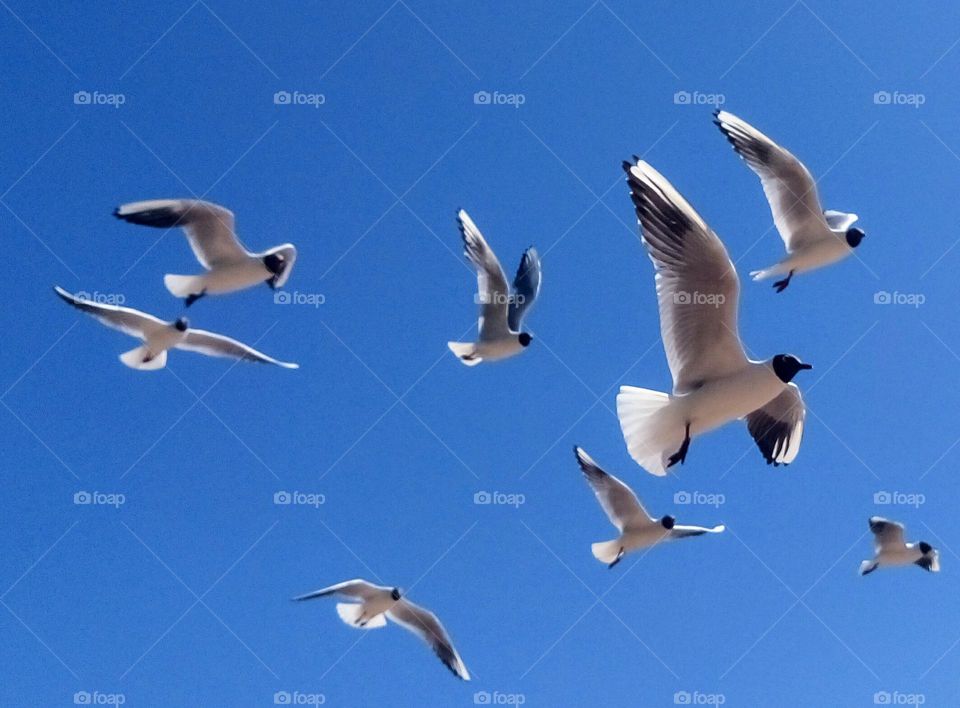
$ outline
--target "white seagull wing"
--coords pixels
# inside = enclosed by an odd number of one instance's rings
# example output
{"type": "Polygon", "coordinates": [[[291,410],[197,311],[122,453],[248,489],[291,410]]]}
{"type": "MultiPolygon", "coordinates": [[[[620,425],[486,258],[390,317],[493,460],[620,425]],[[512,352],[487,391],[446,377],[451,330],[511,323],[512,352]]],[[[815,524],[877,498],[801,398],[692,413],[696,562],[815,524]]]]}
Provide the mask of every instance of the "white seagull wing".
{"type": "Polygon", "coordinates": [[[362,579],[353,579],[294,597],[297,602],[332,595],[336,595],[365,601],[381,594],[390,592],[392,588],[376,585],[362,579]]]}
{"type": "Polygon", "coordinates": [[[835,233],[840,234],[844,234],[859,218],[857,214],[851,213],[847,213],[834,210],[825,210],[823,214],[829,229],[835,233]]]}
{"type": "Polygon", "coordinates": [[[299,364],[279,361],[260,352],[247,345],[226,336],[203,330],[190,328],[185,337],[176,346],[177,348],[200,353],[210,356],[221,357],[272,364],[290,369],[299,368],[299,364]]]}
{"type": "Polygon", "coordinates": [[[715,123],[725,135],[737,153],[759,177],[771,210],[775,224],[788,252],[793,252],[798,248],[823,239],[827,224],[820,205],[815,181],[809,171],[795,156],[745,121],[726,111],[716,111],[715,123]]]}
{"type": "Polygon", "coordinates": [[[874,536],[875,550],[877,554],[885,550],[889,551],[902,550],[905,545],[904,536],[905,527],[901,523],[888,520],[882,517],[875,516],[868,519],[869,527],[874,536]]]}
{"type": "Polygon", "coordinates": [[[523,318],[532,307],[538,295],[540,289],[542,276],[541,261],[537,250],[531,246],[524,252],[513,283],[513,297],[510,302],[508,313],[508,324],[511,331],[519,332],[523,318]]]}
{"type": "Polygon", "coordinates": [[[131,308],[94,302],[73,295],[56,285],[54,289],[59,297],[72,306],[91,315],[103,324],[131,336],[145,339],[148,332],[167,325],[164,321],[146,313],[131,308]]]}
{"type": "Polygon", "coordinates": [[[799,388],[791,382],[785,388],[783,392],[762,407],[747,415],[745,420],[749,431],[768,464],[776,466],[793,462],[799,452],[803,431],[805,416],[805,406],[799,388]]]}
{"type": "Polygon", "coordinates": [[[718,237],[673,186],[645,161],[639,161],[634,165],[624,163],[645,246],[656,268],[656,283],[661,323],[661,334],[676,393],[684,393],[707,381],[738,371],[748,364],[738,332],[739,279],[725,248],[718,237]]]}
{"type": "Polygon", "coordinates": [[[466,681],[470,681],[470,674],[446,631],[436,616],[431,612],[405,599],[401,599],[392,606],[386,613],[389,618],[421,637],[433,650],[443,663],[457,676],[466,681]]]}
{"type": "Polygon", "coordinates": [[[239,241],[234,231],[234,216],[232,212],[221,206],[205,201],[189,199],[163,199],[135,202],[122,205],[114,211],[114,216],[130,223],[167,229],[177,226],[183,227],[196,258],[208,270],[218,266],[241,262],[251,256],[239,241]]]}
{"type": "Polygon", "coordinates": [[[509,286],[503,270],[496,256],[477,227],[467,213],[461,208],[457,216],[466,256],[477,270],[478,298],[480,304],[479,335],[480,340],[499,339],[508,333],[508,314],[509,286]]]}
{"type": "Polygon", "coordinates": [[[703,527],[688,525],[674,525],[667,536],[672,540],[701,535],[709,533],[714,534],[724,532],[725,526],[721,524],[713,527],[703,527]]]}
{"type": "Polygon", "coordinates": [[[612,524],[622,532],[628,526],[636,528],[656,523],[649,515],[633,491],[622,481],[606,472],[580,447],[575,447],[574,450],[579,466],[612,524]]]}

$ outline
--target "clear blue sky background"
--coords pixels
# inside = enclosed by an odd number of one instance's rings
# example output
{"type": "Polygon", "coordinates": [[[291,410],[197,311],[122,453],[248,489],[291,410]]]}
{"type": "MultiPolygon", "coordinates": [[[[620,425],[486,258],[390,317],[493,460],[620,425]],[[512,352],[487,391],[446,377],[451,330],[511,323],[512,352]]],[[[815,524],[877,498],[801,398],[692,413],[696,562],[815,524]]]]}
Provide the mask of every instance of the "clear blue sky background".
{"type": "Polygon", "coordinates": [[[796,2],[468,2],[176,3],[10,3],[0,10],[0,40],[6,57],[0,105],[0,225],[6,250],[0,317],[0,437],[4,454],[0,568],[0,704],[65,705],[77,691],[123,694],[128,705],[272,705],[275,691],[323,694],[328,705],[472,705],[476,691],[533,705],[673,705],[677,691],[738,705],[873,705],[874,693],[922,694],[927,705],[956,705],[960,691],[959,556],[955,471],[960,457],[957,302],[958,234],[960,10],[954,3],[796,2]],[[667,175],[720,234],[742,273],[775,261],[782,251],[758,183],[711,123],[711,105],[676,104],[676,91],[709,93],[794,151],[819,178],[825,207],[859,212],[868,237],[855,260],[796,281],[779,297],[765,284],[743,283],[741,334],[756,357],[792,350],[817,367],[801,380],[810,408],[802,453],[790,468],[768,469],[740,424],[698,439],[678,477],[654,479],[630,461],[612,410],[620,383],[668,389],[650,265],[641,248],[619,161],[638,152],[667,175]],[[323,306],[277,305],[266,287],[199,302],[189,313],[194,325],[222,331],[303,366],[295,372],[174,353],[166,372],[136,373],[115,359],[135,343],[62,305],[49,287],[124,295],[128,304],[170,319],[182,312],[161,277],[198,269],[182,235],[120,224],[109,213],[125,200],[200,195],[233,208],[242,237],[254,249],[294,241],[300,254],[287,290],[325,296],[323,306]],[[544,289],[529,322],[537,340],[521,358],[465,369],[445,349],[475,324],[474,281],[462,258],[453,213],[467,207],[512,274],[523,248],[536,243],[544,257],[544,289]],[[331,601],[294,605],[292,595],[358,575],[405,588],[442,617],[476,680],[458,683],[413,636],[393,628],[362,635],[340,623],[331,601]],[[611,572],[591,557],[588,544],[614,534],[574,464],[575,443],[633,486],[652,511],[693,523],[726,523],[729,532],[630,557],[611,572]],[[858,562],[872,553],[865,520],[877,512],[906,522],[909,536],[936,544],[944,556],[939,577],[914,569],[857,577],[858,562]],[[274,505],[279,490],[324,494],[322,507],[274,505]],[[73,504],[79,491],[124,494],[121,508],[73,504]],[[74,104],[77,90],[124,95],[123,106],[74,104]],[[275,91],[325,95],[323,106],[273,104],[275,91]],[[473,504],[479,491],[525,495],[521,507],[473,504]],[[474,104],[476,91],[523,94],[523,106],[474,104]],[[923,106],[875,104],[877,91],[924,95],[923,106]],[[923,494],[922,506],[874,504],[881,491],[923,494]],[[723,494],[721,506],[674,504],[677,492],[723,494]],[[874,304],[879,291],[924,296],[922,306],[874,304]]]}

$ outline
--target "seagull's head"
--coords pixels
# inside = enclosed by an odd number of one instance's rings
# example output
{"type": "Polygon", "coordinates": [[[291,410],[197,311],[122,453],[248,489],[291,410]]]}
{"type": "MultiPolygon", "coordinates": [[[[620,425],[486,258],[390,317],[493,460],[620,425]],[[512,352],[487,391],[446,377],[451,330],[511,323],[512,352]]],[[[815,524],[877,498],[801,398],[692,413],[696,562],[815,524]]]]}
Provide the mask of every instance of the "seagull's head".
{"type": "Polygon", "coordinates": [[[855,227],[851,227],[846,231],[845,238],[849,247],[854,248],[858,247],[866,235],[862,229],[855,227]]]}
{"type": "Polygon", "coordinates": [[[184,317],[179,317],[174,323],[174,327],[177,331],[181,332],[185,332],[189,327],[189,323],[188,319],[184,317]]]}
{"type": "Polygon", "coordinates": [[[262,260],[265,268],[273,275],[266,281],[271,288],[275,288],[279,280],[288,266],[288,261],[284,254],[280,253],[271,253],[264,256],[262,260]]]}
{"type": "Polygon", "coordinates": [[[518,336],[518,341],[523,347],[527,347],[533,340],[532,336],[528,333],[522,331],[518,336]]]}
{"type": "Polygon", "coordinates": [[[401,591],[399,587],[394,587],[391,591],[391,597],[393,601],[399,601],[401,598],[401,591]]]}
{"type": "Polygon", "coordinates": [[[922,554],[926,555],[930,553],[933,549],[931,545],[925,542],[921,541],[919,544],[919,548],[922,554]]]}
{"type": "Polygon", "coordinates": [[[804,370],[809,370],[813,368],[811,364],[803,363],[796,357],[790,354],[779,354],[773,357],[772,363],[772,367],[778,378],[786,384],[790,382],[799,371],[804,370]]]}
{"type": "Polygon", "coordinates": [[[660,523],[665,529],[669,530],[673,529],[676,519],[670,515],[666,515],[661,518],[660,523]]]}

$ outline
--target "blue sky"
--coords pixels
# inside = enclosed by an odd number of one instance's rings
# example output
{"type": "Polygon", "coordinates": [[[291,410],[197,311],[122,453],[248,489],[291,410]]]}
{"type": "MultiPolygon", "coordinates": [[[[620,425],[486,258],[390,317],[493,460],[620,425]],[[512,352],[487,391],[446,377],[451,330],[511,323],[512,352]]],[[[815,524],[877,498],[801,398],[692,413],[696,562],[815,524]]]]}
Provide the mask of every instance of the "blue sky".
{"type": "Polygon", "coordinates": [[[0,413],[5,511],[0,517],[0,704],[71,705],[75,693],[135,705],[273,705],[276,691],[333,705],[472,705],[485,699],[529,705],[671,705],[683,700],[741,705],[873,705],[876,700],[947,705],[958,701],[960,524],[956,516],[960,340],[956,319],[958,238],[960,10],[954,3],[686,2],[344,2],[263,4],[219,1],[68,5],[11,1],[0,7],[0,37],[7,56],[0,106],[0,225],[8,253],[2,283],[0,413]],[[669,388],[649,264],[640,245],[619,162],[638,152],[671,179],[722,237],[741,273],[774,262],[782,251],[758,183],[710,122],[719,102],[786,145],[814,171],[826,207],[857,212],[868,235],[856,259],[796,281],[779,297],[765,284],[743,284],[741,330],[752,355],[793,351],[817,367],[801,381],[810,410],[800,458],[790,468],[768,468],[739,424],[697,439],[677,477],[648,476],[628,457],[613,410],[617,385],[669,388]],[[175,353],[162,373],[132,372],[115,359],[134,342],[63,306],[49,287],[97,293],[170,319],[182,311],[161,276],[198,269],[182,237],[117,222],[109,212],[125,200],[201,196],[234,209],[240,234],[255,249],[292,240],[300,256],[286,290],[323,305],[276,304],[266,287],[199,302],[189,311],[193,324],[235,336],[303,367],[293,372],[175,353]],[[467,208],[510,272],[530,243],[543,253],[544,285],[528,323],[537,338],[522,358],[465,369],[445,349],[475,326],[474,280],[462,257],[453,215],[467,208]],[[395,628],[360,634],[339,622],[332,601],[295,606],[289,596],[358,575],[403,588],[442,617],[476,680],[458,683],[414,637],[395,628]],[[728,532],[629,557],[611,572],[591,558],[589,544],[614,534],[573,462],[575,443],[632,486],[655,514],[728,527],[728,532]],[[865,519],[888,515],[942,550],[939,577],[912,569],[857,577],[857,564],[872,552],[865,519]],[[279,491],[322,495],[323,505],[273,503],[279,491]],[[74,504],[78,492],[122,495],[122,505],[74,504]],[[478,492],[512,494],[518,505],[473,503],[478,492]],[[683,492],[715,504],[675,504],[683,492]],[[273,103],[283,90],[301,102],[273,103]]]}

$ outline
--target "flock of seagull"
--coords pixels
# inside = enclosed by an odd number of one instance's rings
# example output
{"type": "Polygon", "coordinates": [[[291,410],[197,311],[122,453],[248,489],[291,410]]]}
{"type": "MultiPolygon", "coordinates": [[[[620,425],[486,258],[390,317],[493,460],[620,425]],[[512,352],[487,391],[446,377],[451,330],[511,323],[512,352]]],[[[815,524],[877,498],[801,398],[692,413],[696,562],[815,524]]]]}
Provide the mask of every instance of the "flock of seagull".
{"type": "MultiPolygon", "coordinates": [[[[790,353],[780,353],[763,362],[748,359],[738,332],[739,277],[722,241],[672,184],[642,158],[623,163],[644,246],[654,266],[662,339],[673,382],[671,393],[623,385],[617,397],[617,412],[626,446],[633,459],[651,475],[664,476],[672,466],[685,463],[692,439],[735,420],[743,420],[765,461],[775,466],[792,463],[799,453],[805,418],[804,400],[793,378],[812,367],[790,353]]],[[[795,156],[748,123],[727,111],[716,111],[714,122],[760,181],[787,254],[778,264],[750,273],[755,281],[784,276],[772,284],[778,293],[786,289],[795,275],[827,266],[850,256],[865,238],[856,214],[822,209],[813,176],[795,156]]],[[[245,249],[235,232],[233,212],[212,203],[187,199],[141,201],[119,206],[113,215],[129,223],[164,229],[182,227],[204,273],[196,275],[165,275],[165,287],[189,307],[202,297],[233,292],[265,283],[274,289],[285,285],[297,257],[296,247],[287,243],[256,254],[245,249]]],[[[466,366],[507,359],[524,351],[534,339],[521,326],[540,293],[543,266],[535,247],[524,251],[512,287],[493,250],[468,214],[462,209],[456,213],[466,256],[476,270],[480,310],[477,341],[447,343],[453,354],[466,366]]],[[[297,369],[297,364],[280,361],[226,336],[192,328],[185,316],[169,322],[131,308],[91,301],[55,287],[60,298],[106,325],[142,340],[140,345],[119,357],[126,366],[141,370],[163,369],[170,348],[297,369]]],[[[723,532],[725,528],[678,525],[674,516],[652,517],[628,485],[602,469],[581,447],[574,447],[577,462],[619,537],[591,545],[593,557],[613,568],[625,554],[671,540],[723,532]]],[[[335,595],[348,600],[335,606],[341,620],[352,627],[367,629],[384,627],[390,619],[421,637],[456,676],[468,681],[471,675],[437,616],[407,599],[399,589],[353,579],[298,596],[299,601],[335,595]]],[[[867,523],[874,536],[875,558],[860,563],[861,576],[883,567],[914,565],[939,572],[939,552],[926,542],[906,543],[902,523],[872,516],[867,523]]]]}

